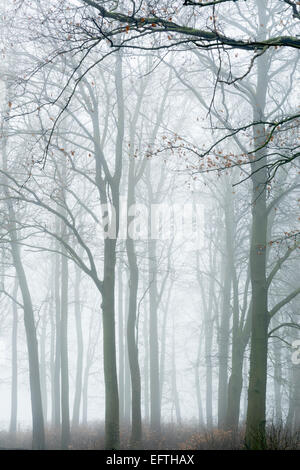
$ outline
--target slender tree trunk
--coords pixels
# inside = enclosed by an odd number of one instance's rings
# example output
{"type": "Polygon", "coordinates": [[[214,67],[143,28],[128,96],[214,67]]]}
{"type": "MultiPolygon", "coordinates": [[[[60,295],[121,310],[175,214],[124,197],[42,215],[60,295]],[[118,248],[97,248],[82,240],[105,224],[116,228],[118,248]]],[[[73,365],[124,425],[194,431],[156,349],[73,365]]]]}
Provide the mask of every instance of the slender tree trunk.
{"type": "Polygon", "coordinates": [[[205,329],[206,330],[205,345],[205,350],[206,372],[206,420],[208,430],[212,429],[213,424],[212,401],[212,343],[213,335],[212,320],[207,318],[207,325],[205,329]]]}
{"type": "Polygon", "coordinates": [[[243,382],[243,362],[244,348],[242,344],[241,339],[236,339],[233,344],[232,353],[232,370],[229,381],[228,388],[228,401],[226,417],[226,422],[225,429],[237,430],[239,422],[240,409],[240,405],[243,382]]]}
{"type": "Polygon", "coordinates": [[[137,446],[142,438],[141,406],[141,384],[140,371],[138,357],[138,347],[136,335],[137,294],[138,290],[138,267],[132,239],[128,238],[126,241],[128,260],[130,273],[129,288],[129,309],[127,327],[127,337],[128,353],[131,379],[132,401],[132,427],[131,442],[133,446],[137,446]]]}
{"type": "MultiPolygon", "coordinates": [[[[200,267],[199,264],[199,256],[197,253],[197,273],[198,281],[201,291],[204,316],[204,351],[206,375],[206,393],[205,397],[206,417],[206,425],[208,430],[212,429],[213,424],[212,401],[212,354],[213,332],[212,304],[213,288],[214,281],[211,276],[208,287],[208,302],[206,298],[206,292],[204,282],[199,272],[200,267]]],[[[210,265],[213,273],[215,269],[215,256],[212,256],[212,249],[210,243],[209,251],[210,261],[210,265]]]]}
{"type": "Polygon", "coordinates": [[[144,318],[143,327],[144,349],[144,365],[143,369],[144,383],[144,419],[147,424],[150,422],[150,418],[149,397],[149,345],[148,322],[148,318],[147,309],[148,308],[144,307],[144,318]]]}
{"type": "MultiPolygon", "coordinates": [[[[205,352],[206,374],[206,423],[209,430],[213,428],[213,420],[212,399],[213,391],[212,368],[212,356],[213,334],[213,322],[214,324],[213,315],[213,296],[214,282],[212,276],[209,283],[208,296],[208,300],[207,307],[204,308],[205,334],[205,352]]],[[[215,269],[215,256],[210,253],[211,261],[211,265],[213,268],[213,273],[215,269]]],[[[212,247],[210,247],[210,251],[212,251],[212,247]]]]}
{"type": "MultiPolygon", "coordinates": [[[[38,347],[32,303],[25,272],[22,263],[19,251],[19,248],[12,234],[13,239],[11,244],[14,264],[18,277],[20,288],[22,294],[24,309],[24,320],[27,343],[29,363],[29,373],[31,397],[32,419],[32,448],[36,450],[41,450],[45,448],[45,441],[44,424],[40,380],[40,376],[38,352],[38,347]]],[[[14,214],[10,214],[13,221],[14,219],[14,214]]]]}
{"type": "MultiPolygon", "coordinates": [[[[250,303],[244,328],[239,323],[238,301],[234,300],[233,324],[232,347],[232,368],[228,386],[228,401],[226,417],[226,424],[225,428],[237,431],[239,423],[241,397],[243,385],[243,369],[245,350],[250,339],[251,327],[252,301],[250,303]]],[[[234,297],[237,293],[234,288],[234,297]]]]}
{"type": "Polygon", "coordinates": [[[76,265],[75,272],[75,279],[74,292],[75,306],[74,310],[75,316],[76,329],[77,343],[77,351],[76,374],[75,394],[74,399],[73,410],[72,423],[73,427],[77,427],[79,424],[80,409],[82,393],[82,385],[83,363],[83,337],[81,315],[80,293],[80,289],[81,273],[80,269],[76,265]]]}
{"type": "Polygon", "coordinates": [[[115,287],[116,239],[106,238],[104,242],[104,271],[103,288],[102,303],[103,325],[103,351],[104,365],[105,387],[105,419],[106,441],[105,445],[106,449],[118,449],[119,445],[119,404],[116,359],[115,330],[115,313],[114,305],[115,287]]]}
{"type": "MultiPolygon", "coordinates": [[[[127,230],[126,247],[129,270],[129,302],[127,326],[127,336],[128,354],[131,379],[132,401],[132,426],[131,443],[133,447],[137,447],[142,439],[141,395],[141,381],[138,352],[137,323],[137,301],[139,277],[139,273],[135,248],[135,242],[130,234],[127,230]]],[[[135,159],[132,155],[129,162],[128,181],[127,214],[131,214],[129,209],[135,205],[135,159]]],[[[134,217],[128,215],[127,222],[127,228],[133,223],[134,217]]]]}
{"type": "Polygon", "coordinates": [[[178,426],[181,426],[182,422],[181,417],[181,413],[179,396],[177,384],[176,367],[176,358],[175,337],[175,328],[174,315],[172,318],[172,386],[173,396],[175,408],[177,422],[178,426]]]}
{"type": "Polygon", "coordinates": [[[149,291],[149,303],[150,307],[149,318],[149,331],[150,339],[149,337],[150,360],[150,422],[151,430],[157,433],[160,433],[161,427],[160,393],[159,378],[159,355],[158,336],[157,303],[158,294],[157,291],[157,275],[156,252],[156,240],[149,240],[148,244],[149,250],[149,282],[150,286],[149,291]]]}
{"type": "MultiPolygon", "coordinates": [[[[131,387],[130,370],[129,363],[128,350],[127,337],[125,337],[125,361],[124,368],[125,366],[124,373],[124,421],[128,426],[131,421],[131,387]]],[[[129,285],[126,290],[125,296],[126,316],[126,325],[128,321],[129,305],[129,285]]]]}
{"type": "Polygon", "coordinates": [[[124,413],[125,399],[124,376],[124,369],[125,365],[124,354],[124,323],[123,292],[123,276],[121,264],[119,264],[118,273],[118,326],[119,348],[119,376],[119,404],[120,422],[124,424],[124,413]]]}
{"type": "Polygon", "coordinates": [[[88,395],[89,375],[89,367],[87,363],[84,371],[83,380],[82,402],[82,423],[83,425],[87,425],[88,410],[88,395]]]}
{"type": "Polygon", "coordinates": [[[90,368],[92,364],[94,356],[95,351],[95,347],[98,342],[99,336],[99,331],[95,339],[95,344],[93,344],[92,335],[94,328],[93,315],[90,319],[89,330],[88,341],[86,349],[87,350],[86,355],[85,361],[85,365],[83,377],[82,400],[82,424],[87,426],[88,418],[88,392],[89,380],[90,368]]]}
{"type": "Polygon", "coordinates": [[[244,392],[243,409],[243,419],[244,423],[246,423],[247,411],[247,407],[248,403],[247,398],[248,398],[247,394],[248,386],[248,360],[245,358],[244,360],[243,373],[244,392]]]}
{"type": "MultiPolygon", "coordinates": [[[[17,425],[18,397],[18,353],[17,349],[18,319],[18,315],[17,304],[14,300],[12,303],[13,316],[12,337],[12,370],[11,393],[11,408],[10,425],[9,430],[12,439],[14,443],[16,437],[17,425]]],[[[18,288],[18,281],[16,277],[13,292],[13,299],[17,300],[18,288]]]]}
{"type": "MultiPolygon", "coordinates": [[[[218,398],[218,427],[221,429],[225,428],[226,424],[226,419],[228,400],[228,360],[229,350],[230,328],[231,306],[230,302],[231,298],[231,288],[233,281],[234,255],[234,206],[233,202],[232,189],[231,185],[226,185],[225,204],[224,208],[225,224],[225,250],[223,267],[224,265],[224,280],[223,295],[222,310],[219,334],[219,375],[218,398]]],[[[238,306],[234,307],[238,310],[238,306]]],[[[238,316],[238,311],[236,313],[238,316]]]]}
{"type": "Polygon", "coordinates": [[[54,273],[55,271],[54,266],[55,258],[52,257],[51,281],[50,296],[50,305],[49,309],[50,321],[50,376],[51,398],[51,424],[54,429],[55,425],[55,324],[54,293],[54,273]]]}
{"type": "Polygon", "coordinates": [[[70,428],[69,405],[69,382],[68,359],[68,261],[66,256],[62,255],[61,262],[62,267],[61,274],[61,349],[61,417],[62,421],[61,434],[61,443],[62,449],[66,449],[70,442],[70,428]]]}
{"type": "Polygon", "coordinates": [[[197,402],[198,412],[198,426],[199,430],[203,429],[204,425],[204,420],[202,402],[201,393],[200,382],[199,367],[201,351],[201,342],[199,341],[198,347],[197,362],[195,368],[194,376],[195,378],[195,386],[197,402]]]}
{"type": "MultiPolygon", "coordinates": [[[[6,189],[7,206],[9,218],[10,230],[10,244],[12,253],[13,261],[22,295],[24,312],[24,321],[29,363],[29,378],[31,399],[32,419],[32,445],[33,449],[45,449],[45,440],[44,423],[41,392],[38,347],[35,322],[31,296],[25,271],[23,266],[18,242],[15,210],[8,190],[6,189]]],[[[3,135],[2,143],[3,168],[7,171],[7,157],[6,148],[7,138],[3,135]]]]}
{"type": "Polygon", "coordinates": [[[223,291],[223,298],[221,318],[219,333],[219,360],[218,395],[218,427],[222,430],[225,426],[225,422],[228,392],[228,363],[229,341],[230,317],[230,303],[231,281],[229,263],[225,262],[224,282],[223,291]]]}
{"type": "Polygon", "coordinates": [[[293,398],[294,404],[294,424],[293,429],[294,433],[299,433],[300,427],[300,371],[299,364],[298,366],[294,366],[293,370],[294,374],[294,389],[293,394],[294,394],[293,398]]]}
{"type": "Polygon", "coordinates": [[[47,381],[46,358],[46,343],[47,321],[47,311],[44,311],[41,328],[42,328],[40,342],[40,365],[41,387],[42,398],[44,421],[46,425],[47,422],[47,404],[48,406],[47,397],[47,381]]]}
{"type": "MultiPolygon", "coordinates": [[[[293,373],[292,367],[291,366],[288,370],[288,381],[289,385],[288,390],[288,412],[285,425],[287,429],[287,430],[292,431],[293,425],[294,411],[295,411],[293,399],[294,392],[293,373]]],[[[290,360],[289,353],[288,351],[286,354],[286,360],[288,361],[290,360]]]]}
{"type": "MultiPolygon", "coordinates": [[[[55,257],[55,283],[54,287],[55,303],[55,326],[56,330],[55,339],[55,353],[54,376],[54,423],[56,430],[59,430],[61,423],[61,401],[60,384],[61,362],[61,314],[60,291],[60,259],[58,254],[56,252],[55,257]]],[[[59,233],[59,222],[56,217],[56,233],[59,233]]],[[[57,242],[57,249],[59,249],[59,246],[57,242]]]]}
{"type": "Polygon", "coordinates": [[[166,334],[167,326],[168,310],[168,306],[169,298],[168,298],[164,312],[162,325],[161,336],[161,344],[160,365],[160,370],[159,374],[160,380],[160,402],[162,402],[163,389],[164,385],[165,373],[165,367],[166,345],[166,334]]]}
{"type": "Polygon", "coordinates": [[[282,380],[281,349],[281,341],[275,339],[273,349],[274,347],[274,357],[275,361],[274,368],[274,385],[275,407],[275,422],[277,426],[281,426],[282,422],[282,405],[281,398],[282,400],[281,385],[282,380]]]}

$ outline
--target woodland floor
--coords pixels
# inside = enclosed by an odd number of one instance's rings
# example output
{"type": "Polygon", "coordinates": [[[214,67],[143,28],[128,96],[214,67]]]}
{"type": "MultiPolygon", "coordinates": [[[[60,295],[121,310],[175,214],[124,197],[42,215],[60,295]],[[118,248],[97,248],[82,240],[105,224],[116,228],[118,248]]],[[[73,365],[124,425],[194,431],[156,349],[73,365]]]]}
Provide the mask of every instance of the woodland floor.
{"type": "MultiPolygon", "coordinates": [[[[139,450],[143,449],[158,450],[240,450],[245,449],[244,440],[244,430],[242,429],[237,433],[215,429],[211,431],[199,431],[196,427],[185,425],[180,426],[172,424],[164,425],[160,437],[153,433],[145,426],[142,445],[138,447],[139,450]]],[[[69,447],[70,450],[100,450],[104,449],[104,429],[102,425],[96,423],[85,426],[81,426],[71,431],[71,443],[69,447]]],[[[270,425],[267,430],[267,450],[300,450],[300,432],[293,434],[288,431],[282,426],[277,426],[270,425]]],[[[13,441],[9,433],[5,431],[0,431],[0,449],[31,449],[31,431],[19,431],[13,441]]],[[[50,429],[46,430],[47,449],[54,450],[60,448],[59,438],[59,434],[50,429]]],[[[130,449],[130,433],[127,428],[121,430],[121,449],[130,449]]]]}

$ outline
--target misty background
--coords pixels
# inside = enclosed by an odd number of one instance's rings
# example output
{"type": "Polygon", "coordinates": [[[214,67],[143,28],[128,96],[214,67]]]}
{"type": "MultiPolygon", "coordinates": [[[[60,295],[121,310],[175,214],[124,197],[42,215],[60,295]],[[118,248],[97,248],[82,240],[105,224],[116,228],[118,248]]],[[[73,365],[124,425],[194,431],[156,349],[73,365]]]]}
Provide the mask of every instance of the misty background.
{"type": "MultiPolygon", "coordinates": [[[[24,432],[33,430],[33,448],[44,448],[44,430],[58,434],[54,446],[66,448],[72,444],[72,433],[97,425],[108,449],[119,447],[119,425],[123,436],[131,432],[131,446],[140,447],[150,431],[159,437],[160,446],[168,446],[167,427],[177,428],[183,448],[198,448],[204,432],[225,432],[216,439],[230,439],[247,426],[248,440],[256,448],[261,439],[251,435],[266,424],[292,437],[300,430],[300,368],[298,358],[300,292],[299,277],[300,184],[299,175],[299,55],[297,49],[273,48],[254,52],[243,49],[204,48],[166,33],[165,41],[174,47],[161,48],[161,36],[140,33],[129,25],[115,31],[114,19],[104,19],[88,1],[23,1],[1,5],[1,40],[0,91],[1,111],[0,221],[0,443],[14,447],[24,432]],[[114,207],[118,221],[120,199],[129,207],[162,205],[161,223],[171,223],[172,236],[153,239],[137,235],[151,226],[150,213],[141,215],[136,239],[103,237],[103,225],[107,232],[113,223],[109,207],[114,207]],[[200,233],[196,241],[177,234],[185,216],[200,233]],[[112,47],[109,31],[124,43],[124,47],[112,47]],[[254,385],[249,388],[249,373],[254,385]]],[[[168,21],[183,22],[195,28],[214,28],[217,20],[220,30],[231,36],[245,35],[260,41],[273,35],[296,37],[299,27],[288,6],[276,0],[253,0],[245,2],[224,2],[217,11],[184,6],[179,2],[101,2],[107,11],[127,13],[135,4],[142,24],[155,8],[155,18],[165,15],[168,21]]],[[[139,212],[129,212],[126,221],[129,226],[139,212]]]]}

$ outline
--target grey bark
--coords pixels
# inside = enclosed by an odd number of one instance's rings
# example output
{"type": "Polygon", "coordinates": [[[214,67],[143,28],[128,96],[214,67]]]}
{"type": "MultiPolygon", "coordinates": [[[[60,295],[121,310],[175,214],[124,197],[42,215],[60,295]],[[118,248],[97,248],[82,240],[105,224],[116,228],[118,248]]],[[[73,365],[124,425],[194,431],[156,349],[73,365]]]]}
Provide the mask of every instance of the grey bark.
{"type": "Polygon", "coordinates": [[[160,433],[161,427],[160,391],[159,378],[159,356],[158,333],[157,304],[158,293],[157,290],[157,274],[156,251],[156,240],[148,240],[149,260],[149,336],[150,334],[149,343],[150,365],[150,425],[153,432],[160,433]]]}
{"type": "MultiPolygon", "coordinates": [[[[142,438],[141,398],[141,381],[138,354],[138,347],[136,330],[137,310],[137,300],[139,276],[137,261],[133,239],[127,234],[126,247],[129,269],[129,303],[127,325],[127,338],[128,354],[131,379],[132,401],[132,424],[131,443],[134,447],[138,445],[142,438]]],[[[133,158],[131,158],[129,164],[128,189],[127,210],[135,203],[134,186],[134,171],[135,167],[133,158]]],[[[128,226],[131,222],[131,218],[128,216],[128,226]]]]}
{"type": "MultiPolygon", "coordinates": [[[[12,355],[11,366],[12,370],[11,391],[11,410],[9,431],[13,441],[15,440],[17,428],[18,397],[18,352],[17,348],[18,340],[18,314],[17,305],[14,300],[12,303],[13,316],[12,335],[12,355]]],[[[16,277],[13,292],[13,299],[17,299],[18,289],[18,281],[16,277]]]]}
{"type": "Polygon", "coordinates": [[[61,355],[61,445],[62,449],[67,449],[70,442],[70,432],[69,399],[69,379],[68,356],[68,261],[66,256],[62,255],[61,260],[62,269],[61,270],[61,343],[60,347],[61,355]]]}
{"type": "Polygon", "coordinates": [[[83,364],[83,337],[81,315],[80,293],[80,289],[81,273],[80,269],[76,265],[75,272],[74,297],[75,302],[75,306],[74,310],[76,327],[77,347],[76,375],[74,403],[73,406],[72,427],[77,427],[79,424],[80,409],[82,394],[82,386],[83,364]]]}
{"type": "MultiPolygon", "coordinates": [[[[53,405],[54,411],[54,426],[57,430],[60,428],[61,420],[61,396],[60,385],[61,363],[61,313],[60,290],[60,279],[61,275],[60,268],[60,260],[59,255],[55,252],[55,278],[54,282],[55,310],[55,353],[54,376],[54,401],[53,405]]],[[[55,223],[56,233],[59,233],[59,221],[56,217],[55,223]]],[[[56,248],[59,249],[59,244],[60,243],[56,242],[56,248]]]]}
{"type": "Polygon", "coordinates": [[[47,410],[48,406],[47,393],[47,375],[46,352],[46,344],[47,322],[48,318],[47,317],[47,309],[45,309],[42,320],[41,328],[40,347],[40,366],[41,386],[42,400],[43,408],[43,412],[45,424],[47,423],[47,410]]]}
{"type": "MultiPolygon", "coordinates": [[[[267,367],[268,335],[268,295],[266,273],[267,218],[266,191],[267,172],[264,166],[266,157],[262,160],[258,160],[265,155],[265,149],[256,151],[255,159],[251,164],[253,189],[252,202],[252,229],[250,255],[250,271],[252,291],[252,319],[251,340],[248,403],[246,430],[246,445],[252,449],[260,449],[265,447],[266,399],[267,367]]],[[[268,68],[266,55],[264,55],[257,60],[257,78],[255,104],[253,108],[253,121],[264,120],[264,113],[268,83],[266,77],[268,68]]],[[[264,141],[266,133],[264,126],[260,125],[253,128],[253,136],[258,147],[264,141]]],[[[261,25],[267,24],[265,2],[258,2],[259,20],[261,25]]],[[[264,25],[262,35],[267,34],[264,25]]]]}
{"type": "Polygon", "coordinates": [[[123,285],[123,281],[121,261],[120,260],[118,270],[118,326],[119,360],[118,362],[119,366],[118,374],[119,384],[119,404],[120,422],[124,424],[124,414],[125,398],[124,375],[125,371],[124,348],[124,306],[123,308],[124,303],[123,285]]]}

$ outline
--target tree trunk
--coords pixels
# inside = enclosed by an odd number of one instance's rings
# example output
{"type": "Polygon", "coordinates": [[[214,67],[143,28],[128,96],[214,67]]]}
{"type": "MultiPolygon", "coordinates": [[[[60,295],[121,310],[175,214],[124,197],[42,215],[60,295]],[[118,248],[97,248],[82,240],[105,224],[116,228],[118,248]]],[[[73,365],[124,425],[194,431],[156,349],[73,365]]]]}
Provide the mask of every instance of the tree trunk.
{"type": "Polygon", "coordinates": [[[212,320],[207,318],[208,325],[207,323],[205,338],[205,350],[206,372],[206,422],[208,430],[211,430],[213,425],[212,402],[212,343],[213,335],[212,320]]]}
{"type": "Polygon", "coordinates": [[[119,376],[119,404],[120,422],[124,424],[124,413],[125,399],[124,376],[124,369],[125,365],[124,354],[124,325],[123,288],[123,278],[122,267],[119,263],[118,274],[118,326],[119,348],[119,376]]]}
{"type": "Polygon", "coordinates": [[[70,442],[70,428],[69,405],[69,382],[68,359],[68,261],[66,256],[62,255],[61,262],[62,266],[61,277],[61,418],[62,422],[61,433],[61,445],[62,449],[67,449],[70,442]]]}
{"type": "Polygon", "coordinates": [[[73,427],[77,427],[79,424],[80,409],[82,393],[82,385],[83,363],[83,337],[81,317],[80,290],[81,273],[80,269],[76,265],[75,272],[75,280],[74,291],[75,307],[74,309],[76,326],[77,346],[76,378],[75,391],[73,410],[72,423],[73,427]]]}
{"type": "Polygon", "coordinates": [[[116,361],[115,328],[115,312],[114,301],[115,289],[116,239],[106,238],[104,242],[104,271],[103,288],[102,303],[103,325],[103,350],[104,366],[105,388],[105,427],[106,435],[105,448],[108,450],[118,449],[119,445],[119,404],[116,361]]]}
{"type": "Polygon", "coordinates": [[[174,316],[173,314],[172,321],[172,389],[175,408],[177,423],[178,426],[181,426],[182,422],[181,417],[181,413],[179,395],[177,386],[176,367],[176,357],[175,338],[175,327],[174,316]]]}
{"type": "Polygon", "coordinates": [[[40,342],[40,366],[41,388],[42,397],[43,411],[45,425],[47,422],[47,404],[48,406],[47,397],[47,381],[46,358],[46,342],[47,320],[47,310],[45,309],[42,320],[42,328],[40,342]]]}
{"type": "Polygon", "coordinates": [[[252,301],[250,301],[244,326],[240,325],[238,301],[237,296],[237,289],[236,276],[233,277],[234,293],[233,326],[232,345],[232,368],[228,386],[228,401],[226,417],[226,423],[225,428],[237,431],[239,423],[240,409],[240,405],[243,383],[243,367],[245,351],[250,338],[251,330],[252,301]]]}
{"type": "MultiPolygon", "coordinates": [[[[60,390],[61,348],[61,315],[60,292],[60,259],[58,254],[56,252],[55,257],[55,282],[54,286],[55,304],[55,326],[56,330],[55,339],[55,353],[54,376],[54,425],[56,430],[59,430],[61,422],[61,409],[60,390]]],[[[59,233],[59,222],[56,217],[56,233],[59,233]]],[[[57,241],[56,246],[59,250],[59,245],[57,241]]]]}
{"type": "Polygon", "coordinates": [[[52,264],[51,274],[50,278],[51,280],[50,293],[50,305],[49,309],[50,321],[50,375],[51,397],[51,424],[54,429],[55,425],[55,311],[53,307],[54,305],[54,263],[53,264],[54,257],[51,258],[52,264]]]}
{"type": "MultiPolygon", "coordinates": [[[[29,374],[31,398],[32,418],[32,448],[35,450],[41,450],[45,449],[45,441],[44,424],[40,380],[40,376],[38,352],[38,347],[32,303],[25,272],[22,263],[17,243],[14,235],[12,235],[12,240],[11,244],[14,264],[18,277],[20,288],[22,294],[24,309],[24,320],[27,344],[29,364],[29,374]]],[[[15,220],[14,214],[10,214],[11,220],[15,220]]]]}
{"type": "MultiPolygon", "coordinates": [[[[267,226],[266,193],[265,183],[267,176],[265,169],[261,170],[253,174],[252,228],[252,232],[250,254],[250,267],[252,291],[252,319],[251,342],[249,383],[247,420],[246,439],[247,446],[252,449],[260,449],[265,447],[265,419],[267,368],[268,328],[269,317],[268,314],[267,293],[266,268],[266,242],[267,226]]],[[[264,126],[258,126],[256,137],[265,135],[264,126]]],[[[252,167],[253,171],[257,170],[257,165],[253,164],[252,167]]],[[[257,157],[262,156],[259,151],[257,157]]],[[[257,139],[259,145],[260,139],[257,139]]]]}
{"type": "Polygon", "coordinates": [[[165,377],[165,368],[166,346],[166,333],[167,329],[168,309],[168,304],[170,296],[168,296],[168,300],[167,300],[165,309],[164,310],[162,325],[161,334],[161,344],[160,365],[160,369],[159,373],[160,381],[160,402],[162,402],[163,389],[164,385],[165,377]]]}
{"type": "Polygon", "coordinates": [[[265,447],[265,422],[266,392],[267,370],[268,323],[267,291],[266,278],[266,235],[267,225],[266,208],[265,189],[254,176],[254,198],[252,211],[253,217],[253,222],[252,237],[250,255],[251,280],[252,288],[252,323],[249,382],[246,439],[247,446],[252,449],[260,449],[265,447]]]}
{"type": "Polygon", "coordinates": [[[88,392],[89,372],[89,367],[87,363],[84,371],[83,382],[82,401],[82,423],[83,425],[87,425],[88,410],[88,392]]]}
{"type": "Polygon", "coordinates": [[[299,433],[300,425],[300,370],[299,365],[293,367],[294,377],[294,393],[293,397],[294,405],[294,424],[293,429],[294,433],[299,433]]]}
{"type": "Polygon", "coordinates": [[[132,424],[131,445],[137,447],[142,438],[141,405],[141,384],[140,371],[138,357],[138,347],[136,333],[137,298],[138,286],[138,267],[132,239],[127,238],[126,243],[127,253],[130,273],[129,288],[129,306],[127,326],[127,337],[128,353],[131,379],[132,401],[132,424]]]}
{"type": "Polygon", "coordinates": [[[229,263],[225,261],[224,266],[224,275],[223,298],[221,318],[219,333],[219,360],[218,395],[218,425],[219,429],[223,429],[225,426],[226,409],[227,405],[228,389],[228,363],[230,318],[230,303],[231,281],[229,263]]]}
{"type": "MultiPolygon", "coordinates": [[[[45,442],[44,423],[41,392],[38,347],[35,322],[32,301],[25,271],[22,262],[18,242],[15,211],[12,201],[9,197],[9,190],[5,189],[10,228],[10,243],[13,261],[22,295],[24,312],[24,321],[29,363],[29,378],[31,399],[32,419],[32,449],[45,449],[45,442]]],[[[6,149],[7,137],[2,137],[2,145],[3,167],[7,171],[7,156],[6,149]]]]}
{"type": "MultiPolygon", "coordinates": [[[[128,354],[131,378],[132,402],[132,422],[131,445],[137,448],[142,439],[141,395],[141,380],[139,363],[138,350],[137,319],[137,301],[139,277],[139,273],[135,248],[135,242],[127,229],[126,248],[129,270],[129,302],[127,326],[127,338],[128,354]]],[[[129,164],[128,179],[127,214],[130,214],[130,210],[135,204],[135,187],[136,183],[135,178],[135,158],[130,156],[129,164]]],[[[133,223],[134,217],[127,215],[127,228],[133,223]]]]}
{"type": "MultiPolygon", "coordinates": [[[[148,320],[147,307],[144,307],[144,315],[143,328],[144,350],[144,365],[143,369],[144,385],[144,420],[147,425],[150,421],[149,395],[149,343],[148,324],[148,320]]],[[[144,292],[146,290],[144,287],[144,292]]]]}
{"type": "Polygon", "coordinates": [[[158,336],[157,313],[157,300],[158,296],[157,289],[157,275],[156,252],[156,240],[149,240],[148,244],[149,248],[149,285],[150,283],[149,294],[150,309],[149,316],[149,326],[150,372],[150,422],[151,430],[160,434],[161,426],[160,391],[159,380],[159,355],[158,336]]]}
{"type": "Polygon", "coordinates": [[[282,425],[282,407],[281,398],[282,400],[281,391],[282,374],[281,355],[281,341],[275,339],[273,347],[275,364],[274,365],[274,386],[275,408],[275,423],[278,427],[282,425]]]}
{"type": "Polygon", "coordinates": [[[232,369],[228,385],[228,401],[226,417],[226,423],[225,428],[230,429],[235,431],[238,429],[240,410],[240,405],[243,382],[243,364],[244,348],[239,338],[233,342],[232,355],[232,369]]]}
{"type": "MultiPolygon", "coordinates": [[[[228,401],[228,360],[229,350],[230,328],[231,306],[230,302],[231,296],[231,287],[233,283],[234,261],[234,208],[231,184],[227,184],[226,187],[224,211],[225,223],[225,252],[223,260],[223,266],[224,270],[223,274],[224,280],[222,310],[219,334],[219,375],[218,398],[218,427],[223,430],[226,426],[226,420],[228,401]]],[[[234,309],[239,310],[237,305],[234,309]]],[[[239,315],[237,310],[236,314],[239,315]]]]}
{"type": "Polygon", "coordinates": [[[197,402],[198,412],[198,426],[199,430],[203,429],[204,425],[204,418],[203,413],[202,402],[200,384],[200,376],[199,371],[201,352],[202,346],[200,338],[199,339],[198,346],[197,361],[195,366],[195,370],[194,374],[195,378],[195,386],[197,402]]]}
{"type": "MultiPolygon", "coordinates": [[[[127,337],[125,337],[125,361],[124,368],[125,366],[124,373],[124,421],[128,426],[131,421],[131,389],[130,368],[129,363],[128,350],[127,337]]],[[[129,285],[126,291],[125,297],[126,315],[126,325],[128,321],[129,305],[129,285]]]]}
{"type": "MultiPolygon", "coordinates": [[[[246,432],[246,446],[251,449],[265,449],[266,396],[268,336],[268,295],[266,276],[266,260],[267,224],[266,189],[267,173],[265,166],[267,158],[264,147],[256,152],[255,159],[251,164],[253,190],[252,205],[252,230],[250,252],[250,272],[252,291],[252,320],[248,402],[246,432]]],[[[253,122],[264,120],[264,111],[266,102],[268,62],[265,54],[257,59],[257,81],[255,103],[253,103],[253,122]]],[[[266,37],[266,2],[257,2],[262,37],[266,37]]],[[[264,125],[258,125],[253,128],[254,141],[258,148],[265,142],[266,134],[264,125]]]]}
{"type": "MultiPolygon", "coordinates": [[[[12,439],[14,443],[16,437],[17,425],[18,394],[18,358],[17,343],[18,321],[18,315],[17,304],[14,300],[12,303],[13,315],[12,338],[12,370],[11,393],[11,409],[10,424],[9,431],[12,439]]],[[[16,277],[13,292],[13,299],[17,300],[18,286],[18,282],[16,277]]]]}

